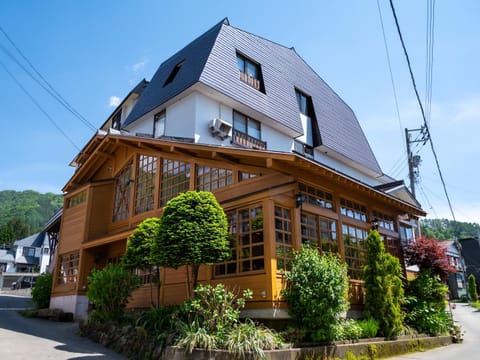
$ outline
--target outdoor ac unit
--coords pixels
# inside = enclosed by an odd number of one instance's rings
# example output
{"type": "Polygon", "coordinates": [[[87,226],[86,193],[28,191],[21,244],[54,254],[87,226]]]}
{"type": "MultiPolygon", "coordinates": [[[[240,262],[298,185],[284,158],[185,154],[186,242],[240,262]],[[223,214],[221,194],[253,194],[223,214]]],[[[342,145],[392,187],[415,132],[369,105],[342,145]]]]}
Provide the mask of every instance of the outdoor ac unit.
{"type": "Polygon", "coordinates": [[[211,120],[209,127],[211,132],[213,136],[216,136],[222,139],[222,140],[226,138],[231,136],[232,130],[232,125],[229,123],[223,120],[218,118],[215,118],[211,120]]]}

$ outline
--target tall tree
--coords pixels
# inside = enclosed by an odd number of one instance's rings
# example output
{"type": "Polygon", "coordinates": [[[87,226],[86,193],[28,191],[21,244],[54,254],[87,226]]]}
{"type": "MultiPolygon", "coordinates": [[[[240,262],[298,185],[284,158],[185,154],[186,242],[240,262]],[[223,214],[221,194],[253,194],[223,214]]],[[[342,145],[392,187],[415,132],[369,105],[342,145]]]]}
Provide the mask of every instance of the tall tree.
{"type": "Polygon", "coordinates": [[[381,237],[377,231],[373,230],[369,234],[366,240],[367,250],[367,263],[364,268],[363,275],[365,282],[366,293],[365,300],[365,309],[368,315],[377,320],[381,332],[385,337],[390,337],[399,335],[403,328],[403,324],[404,314],[401,307],[404,301],[404,294],[402,280],[402,273],[400,264],[398,258],[386,252],[381,237]]]}
{"type": "Polygon", "coordinates": [[[152,248],[154,243],[154,239],[158,236],[160,225],[160,218],[147,218],[140,223],[129,238],[125,255],[122,258],[122,265],[128,269],[139,269],[151,274],[150,289],[150,300],[153,307],[153,283],[157,283],[157,307],[160,303],[160,267],[154,261],[152,254],[152,248]],[[155,271],[155,276],[152,275],[155,271]]]}
{"type": "Polygon", "coordinates": [[[154,261],[165,267],[177,268],[186,265],[188,274],[188,265],[192,268],[193,279],[192,284],[194,290],[197,285],[199,268],[201,264],[211,264],[225,260],[230,257],[230,252],[227,217],[212,193],[208,192],[189,191],[179,195],[168,202],[161,217],[159,234],[155,242],[153,253],[154,261]]]}

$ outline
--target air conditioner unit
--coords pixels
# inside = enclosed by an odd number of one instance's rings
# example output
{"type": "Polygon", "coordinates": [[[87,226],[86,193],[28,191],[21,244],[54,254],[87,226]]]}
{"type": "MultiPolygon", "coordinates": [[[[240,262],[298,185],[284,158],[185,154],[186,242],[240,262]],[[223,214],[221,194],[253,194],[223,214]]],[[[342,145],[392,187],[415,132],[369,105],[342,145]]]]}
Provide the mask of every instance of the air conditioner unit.
{"type": "Polygon", "coordinates": [[[222,140],[226,138],[231,136],[232,132],[232,125],[229,123],[223,120],[218,118],[215,118],[211,120],[209,127],[211,132],[213,136],[216,136],[222,139],[222,140]]]}

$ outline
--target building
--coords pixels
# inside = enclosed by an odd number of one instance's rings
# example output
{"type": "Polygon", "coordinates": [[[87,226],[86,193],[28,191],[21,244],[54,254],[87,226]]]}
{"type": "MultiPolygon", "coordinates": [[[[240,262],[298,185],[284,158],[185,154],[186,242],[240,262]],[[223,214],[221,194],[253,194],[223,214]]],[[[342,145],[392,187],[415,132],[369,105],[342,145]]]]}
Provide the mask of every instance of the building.
{"type": "Polygon", "coordinates": [[[45,232],[43,231],[22,239],[15,241],[11,250],[0,250],[0,289],[5,287],[9,288],[14,281],[26,276],[30,278],[35,277],[47,270],[50,259],[50,252],[48,238],[45,232]]]}
{"type": "Polygon", "coordinates": [[[462,248],[461,243],[457,240],[451,240],[447,241],[443,241],[438,244],[444,249],[450,265],[454,272],[452,272],[448,275],[447,284],[449,289],[449,293],[450,299],[459,299],[467,296],[467,283],[465,274],[466,266],[461,252],[462,248]]]}
{"type": "Polygon", "coordinates": [[[468,283],[468,278],[472,273],[476,279],[477,288],[477,292],[480,293],[480,239],[476,238],[466,238],[464,239],[459,239],[461,246],[461,253],[465,263],[465,267],[466,271],[465,277],[467,278],[467,285],[468,283]]]}
{"type": "MultiPolygon", "coordinates": [[[[383,174],[354,113],[294,50],[231,26],[226,18],[161,64],[150,82],[143,80],[132,90],[73,161],[76,172],[64,187],[65,199],[60,230],[51,306],[72,312],[78,317],[84,317],[88,307],[86,295],[88,275],[92,269],[118,262],[125,250],[128,237],[144,218],[161,215],[163,207],[169,199],[186,190],[212,191],[228,215],[232,240],[232,260],[201,269],[199,280],[215,284],[221,282],[231,287],[253,289],[254,298],[246,306],[250,316],[261,318],[280,318],[288,316],[280,294],[283,284],[282,272],[286,269],[292,251],[306,242],[316,244],[321,251],[339,252],[348,264],[352,287],[352,308],[360,308],[363,302],[361,270],[365,260],[365,237],[375,222],[389,251],[401,258],[401,243],[412,240],[418,218],[426,215],[403,183],[383,174]]],[[[186,295],[185,269],[162,271],[161,301],[166,304],[182,301],[186,295]]],[[[135,292],[130,306],[149,306],[149,287],[145,286],[135,292]]],[[[150,274],[143,274],[147,283],[150,274]]]]}

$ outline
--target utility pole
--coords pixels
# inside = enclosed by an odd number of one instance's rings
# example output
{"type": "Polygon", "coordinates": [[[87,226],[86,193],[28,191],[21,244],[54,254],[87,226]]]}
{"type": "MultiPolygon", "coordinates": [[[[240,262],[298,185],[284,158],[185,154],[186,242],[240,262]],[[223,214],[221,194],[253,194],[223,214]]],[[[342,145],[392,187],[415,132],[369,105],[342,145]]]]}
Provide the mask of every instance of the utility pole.
{"type": "Polygon", "coordinates": [[[416,198],[415,185],[417,181],[419,172],[419,167],[421,160],[420,155],[413,155],[410,145],[416,143],[423,143],[424,146],[429,139],[429,135],[428,131],[425,126],[420,127],[422,128],[408,130],[410,129],[405,128],[405,132],[407,151],[407,156],[409,169],[409,173],[410,189],[414,198],[416,198]],[[416,133],[415,139],[412,139],[411,134],[416,133]]]}

